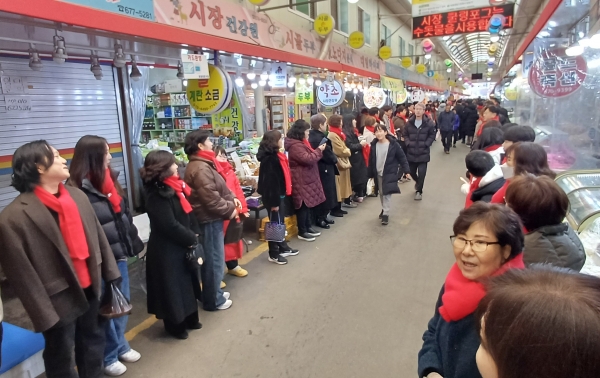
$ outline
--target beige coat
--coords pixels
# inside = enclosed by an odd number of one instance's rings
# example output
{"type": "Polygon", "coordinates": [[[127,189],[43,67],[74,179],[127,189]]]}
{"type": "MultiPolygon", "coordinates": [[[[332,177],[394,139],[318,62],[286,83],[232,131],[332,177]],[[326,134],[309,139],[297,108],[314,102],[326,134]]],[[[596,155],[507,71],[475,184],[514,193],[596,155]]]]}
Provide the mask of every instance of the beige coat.
{"type": "MultiPolygon", "coordinates": [[[[32,321],[36,332],[45,331],[58,323],[65,324],[73,321],[88,309],[88,300],[78,281],[69,252],[60,232],[59,226],[52,214],[33,192],[21,194],[0,213],[0,263],[8,279],[32,321]]],[[[109,282],[119,278],[120,274],[112,251],[104,232],[86,195],[77,188],[65,186],[78,206],[86,237],[90,256],[87,263],[92,282],[92,288],[96,296],[100,297],[102,279],[109,282]]]]}
{"type": "MultiPolygon", "coordinates": [[[[339,176],[336,176],[336,187],[338,198],[338,202],[340,202],[344,199],[348,198],[352,195],[352,191],[350,173],[350,169],[341,170],[341,168],[339,176]]],[[[338,161],[340,158],[344,158],[347,160],[351,156],[351,152],[339,135],[331,132],[328,135],[328,139],[332,142],[332,146],[334,154],[338,157],[338,161]]],[[[338,163],[338,169],[339,167],[339,161],[338,163]]]]}

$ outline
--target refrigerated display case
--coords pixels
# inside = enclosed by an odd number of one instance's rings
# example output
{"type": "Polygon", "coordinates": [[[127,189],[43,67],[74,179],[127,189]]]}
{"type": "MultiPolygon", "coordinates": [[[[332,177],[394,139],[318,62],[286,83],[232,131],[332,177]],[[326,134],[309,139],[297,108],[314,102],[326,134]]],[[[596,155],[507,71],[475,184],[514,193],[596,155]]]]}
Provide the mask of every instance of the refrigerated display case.
{"type": "Polygon", "coordinates": [[[570,207],[567,218],[573,229],[580,233],[590,226],[596,219],[600,217],[600,170],[587,170],[585,171],[568,171],[561,174],[556,178],[556,182],[565,192],[569,199],[570,207]]]}

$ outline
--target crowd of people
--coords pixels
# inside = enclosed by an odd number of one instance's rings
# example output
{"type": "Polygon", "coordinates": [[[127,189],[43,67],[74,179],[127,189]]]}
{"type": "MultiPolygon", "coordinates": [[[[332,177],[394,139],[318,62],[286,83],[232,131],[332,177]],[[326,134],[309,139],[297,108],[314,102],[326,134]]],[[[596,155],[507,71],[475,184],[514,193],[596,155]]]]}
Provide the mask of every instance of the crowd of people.
{"type": "MultiPolygon", "coordinates": [[[[299,240],[311,242],[321,235],[313,226],[326,230],[372,195],[381,201],[380,223],[387,226],[392,209],[391,194],[400,193],[400,183],[415,181],[415,201],[421,201],[432,146],[439,132],[446,155],[460,141],[472,147],[465,159],[467,173],[464,180],[465,207],[454,223],[451,243],[456,261],[448,274],[441,291],[418,358],[419,377],[472,378],[541,376],[550,378],[590,376],[600,368],[598,341],[584,337],[589,326],[600,333],[600,280],[578,274],[585,262],[585,251],[575,232],[563,221],[569,208],[568,197],[554,181],[555,174],[549,167],[544,148],[534,143],[535,133],[531,127],[510,124],[504,109],[491,102],[477,109],[479,101],[451,102],[365,109],[359,114],[313,115],[309,123],[300,119],[292,124],[285,137],[277,130],[265,132],[256,157],[260,164],[257,190],[272,222],[283,223],[286,216],[296,214],[299,240]],[[545,355],[563,359],[568,365],[540,364],[545,355]],[[551,324],[558,332],[544,332],[544,324],[551,324]],[[566,375],[566,366],[575,367],[576,374],[566,375]],[[583,315],[580,323],[568,314],[583,315]],[[527,345],[523,353],[514,350],[527,345]]],[[[106,139],[90,135],[79,139],[69,168],[56,149],[44,141],[29,142],[14,151],[12,184],[21,194],[0,213],[0,264],[30,317],[36,332],[41,332],[47,342],[44,357],[47,378],[120,376],[142,356],[125,341],[127,313],[105,317],[101,310],[108,287],[117,286],[124,297],[130,299],[127,259],[139,254],[144,248],[132,219],[126,197],[110,164],[111,156],[106,139]]],[[[244,193],[223,148],[212,145],[209,130],[195,130],[186,135],[184,150],[190,160],[182,177],[173,153],[158,150],[148,153],[140,173],[151,231],[146,254],[147,311],[163,321],[165,332],[178,339],[188,339],[189,331],[202,328],[199,317],[198,300],[206,311],[228,310],[233,304],[231,293],[223,290],[224,271],[241,278],[249,274],[237,261],[242,257],[241,224],[249,215],[244,193]]],[[[282,266],[300,252],[285,241],[268,241],[268,261],[282,266]]]]}

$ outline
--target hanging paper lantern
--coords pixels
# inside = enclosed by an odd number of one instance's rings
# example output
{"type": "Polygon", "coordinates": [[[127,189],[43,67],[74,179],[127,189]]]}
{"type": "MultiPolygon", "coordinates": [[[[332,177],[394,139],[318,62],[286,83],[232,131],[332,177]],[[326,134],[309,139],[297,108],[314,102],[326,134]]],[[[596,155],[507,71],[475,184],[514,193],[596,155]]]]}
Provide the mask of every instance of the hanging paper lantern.
{"type": "Polygon", "coordinates": [[[448,59],[446,59],[445,58],[444,63],[447,68],[451,68],[453,65],[453,64],[452,60],[448,59]]]}
{"type": "Polygon", "coordinates": [[[435,47],[435,46],[431,40],[429,39],[424,39],[421,44],[422,44],[423,51],[427,54],[432,52],[435,47]]]}
{"type": "Polygon", "coordinates": [[[463,75],[463,73],[459,71],[457,75],[459,76],[457,77],[462,77],[463,75]]]}
{"type": "Polygon", "coordinates": [[[499,44],[497,43],[491,43],[488,49],[488,55],[491,56],[495,56],[499,48],[499,44]]]}
{"type": "Polygon", "coordinates": [[[490,61],[488,61],[487,64],[488,67],[493,67],[494,66],[494,62],[490,61]]]}
{"type": "Polygon", "coordinates": [[[499,33],[499,32],[502,28],[505,22],[505,19],[503,15],[499,14],[494,14],[490,19],[488,25],[488,31],[491,33],[499,33]]]}

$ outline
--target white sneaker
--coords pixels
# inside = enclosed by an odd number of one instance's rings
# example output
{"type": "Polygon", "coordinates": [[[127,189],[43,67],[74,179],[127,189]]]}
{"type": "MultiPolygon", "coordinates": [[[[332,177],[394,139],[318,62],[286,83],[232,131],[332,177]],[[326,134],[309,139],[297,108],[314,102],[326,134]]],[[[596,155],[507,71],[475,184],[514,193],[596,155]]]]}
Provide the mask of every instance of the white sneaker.
{"type": "Polygon", "coordinates": [[[119,361],[116,362],[106,367],[105,366],[104,371],[105,375],[112,376],[114,377],[123,375],[127,370],[127,368],[124,364],[119,361]]]}
{"type": "Polygon", "coordinates": [[[119,356],[119,359],[124,362],[131,363],[137,362],[141,357],[140,353],[132,349],[129,350],[129,351],[119,356]]]}
{"type": "Polygon", "coordinates": [[[229,301],[230,296],[231,296],[230,292],[224,292],[223,295],[227,301],[228,299],[229,301]]]}
{"type": "Polygon", "coordinates": [[[228,299],[227,299],[225,303],[217,307],[218,310],[225,310],[229,309],[232,305],[232,301],[228,299]]]}

